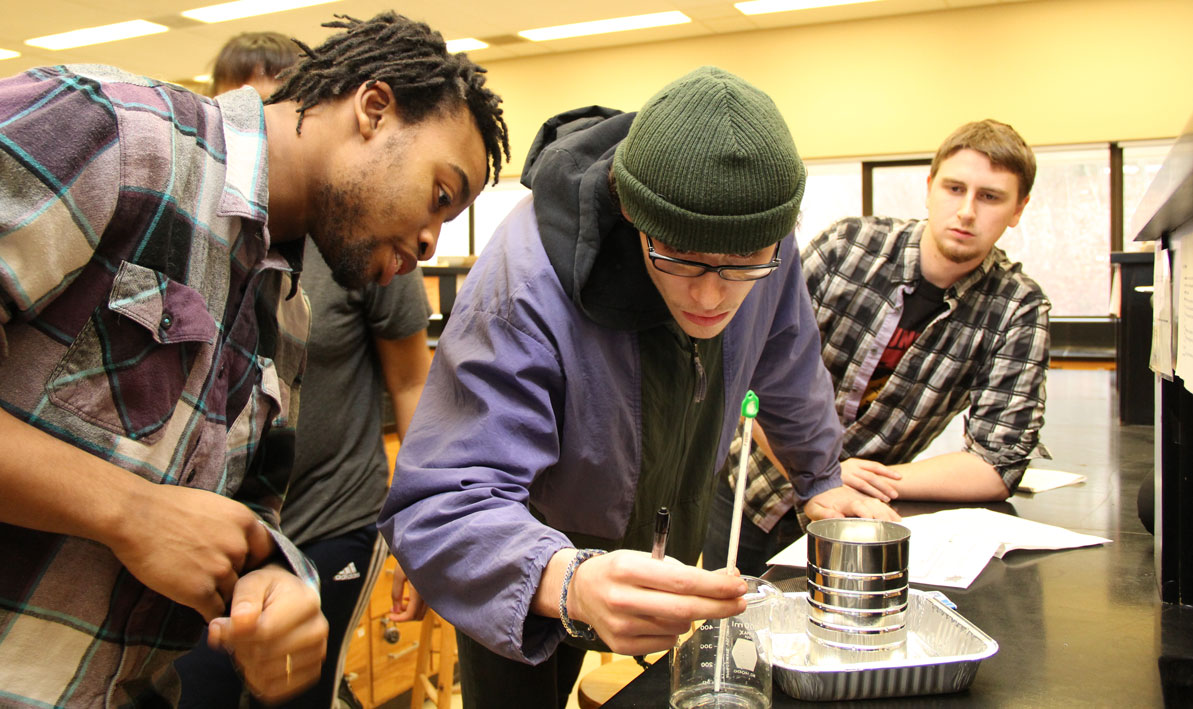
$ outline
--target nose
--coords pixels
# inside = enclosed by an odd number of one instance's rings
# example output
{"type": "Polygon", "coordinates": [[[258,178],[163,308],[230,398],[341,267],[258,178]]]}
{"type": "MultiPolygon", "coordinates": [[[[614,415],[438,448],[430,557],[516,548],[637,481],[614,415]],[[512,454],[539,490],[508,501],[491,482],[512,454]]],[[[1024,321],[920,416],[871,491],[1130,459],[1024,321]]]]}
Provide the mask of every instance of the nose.
{"type": "Polygon", "coordinates": [[[441,222],[433,222],[419,231],[418,240],[418,254],[417,258],[421,261],[426,261],[431,259],[434,255],[441,228],[441,222]]]}
{"type": "Polygon", "coordinates": [[[690,293],[693,300],[698,306],[707,310],[713,310],[724,300],[725,281],[715,273],[710,271],[692,279],[690,293]]]}
{"type": "Polygon", "coordinates": [[[976,197],[974,192],[968,192],[962,199],[961,203],[958,209],[957,215],[959,219],[967,222],[972,221],[975,217],[975,201],[976,197]]]}

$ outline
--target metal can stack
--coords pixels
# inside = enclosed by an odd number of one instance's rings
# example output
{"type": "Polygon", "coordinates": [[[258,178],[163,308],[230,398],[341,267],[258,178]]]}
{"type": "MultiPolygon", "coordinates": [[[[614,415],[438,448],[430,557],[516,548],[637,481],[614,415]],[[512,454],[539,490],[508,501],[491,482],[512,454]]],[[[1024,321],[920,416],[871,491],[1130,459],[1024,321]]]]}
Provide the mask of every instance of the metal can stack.
{"type": "Polygon", "coordinates": [[[819,660],[851,663],[890,660],[903,652],[907,637],[906,620],[908,605],[908,557],[910,530],[899,524],[879,520],[847,518],[814,521],[808,527],[807,605],[807,635],[813,641],[811,649],[819,660]]]}

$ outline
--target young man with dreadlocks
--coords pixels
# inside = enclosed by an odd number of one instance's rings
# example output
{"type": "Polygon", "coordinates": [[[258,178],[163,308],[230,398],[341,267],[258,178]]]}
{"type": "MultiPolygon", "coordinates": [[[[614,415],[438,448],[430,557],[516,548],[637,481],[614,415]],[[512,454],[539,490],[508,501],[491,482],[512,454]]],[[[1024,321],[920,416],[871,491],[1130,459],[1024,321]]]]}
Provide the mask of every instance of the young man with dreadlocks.
{"type": "Polygon", "coordinates": [[[276,526],[290,472],[309,311],[297,288],[304,236],[309,235],[345,287],[388,281],[433,253],[441,223],[462,213],[497,169],[507,140],[498,98],[485,88],[481,70],[463,57],[448,54],[442,38],[424,25],[387,13],[365,23],[348,18],[330,25],[344,31],[307,55],[268,106],[249,90],[231,92],[213,101],[164,83],[97,66],[39,68],[0,82],[0,397],[0,680],[5,706],[157,706],[177,701],[178,683],[171,661],[194,643],[206,623],[212,643],[231,650],[252,692],[270,701],[284,699],[316,680],[325,651],[326,631],[311,567],[276,526]]]}
{"type": "MultiPolygon", "coordinates": [[[[337,695],[353,703],[348,682],[342,682],[343,664],[354,630],[368,604],[389,549],[377,533],[375,521],[385,495],[390,468],[383,443],[383,390],[390,394],[398,438],[402,439],[421,393],[431,359],[426,332],[430,311],[421,269],[397,276],[387,285],[372,283],[348,290],[334,281],[326,261],[308,236],[304,250],[301,286],[309,300],[312,316],[302,394],[303,405],[295,436],[295,463],[281,516],[281,529],[314,564],[320,579],[322,612],[329,625],[328,649],[319,681],[283,706],[328,709],[337,695]]],[[[213,69],[213,93],[218,94],[248,85],[267,99],[280,85],[279,74],[299,59],[299,48],[291,39],[274,31],[238,34],[221,49],[213,69]]],[[[174,664],[182,680],[181,708],[237,707],[245,687],[230,656],[219,648],[209,648],[205,638],[174,664]]],[[[404,620],[420,616],[422,609],[416,592],[404,582],[404,574],[394,573],[392,589],[396,618],[404,620]]]]}

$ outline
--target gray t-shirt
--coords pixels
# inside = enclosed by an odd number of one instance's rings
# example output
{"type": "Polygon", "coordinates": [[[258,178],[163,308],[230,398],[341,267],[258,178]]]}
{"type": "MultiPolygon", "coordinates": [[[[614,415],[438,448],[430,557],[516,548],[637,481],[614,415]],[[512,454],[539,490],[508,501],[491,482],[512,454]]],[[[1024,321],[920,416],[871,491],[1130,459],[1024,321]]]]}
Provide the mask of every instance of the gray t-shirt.
{"type": "Polygon", "coordinates": [[[382,439],[382,395],[386,387],[373,339],[403,339],[427,327],[430,310],[420,269],[396,278],[385,288],[372,283],[359,290],[345,290],[332,279],[329,268],[308,237],[300,281],[311,305],[311,329],[308,345],[308,361],[301,388],[294,472],[281,514],[282,530],[297,544],[334,537],[360,528],[376,520],[387,490],[388,465],[382,439]]]}

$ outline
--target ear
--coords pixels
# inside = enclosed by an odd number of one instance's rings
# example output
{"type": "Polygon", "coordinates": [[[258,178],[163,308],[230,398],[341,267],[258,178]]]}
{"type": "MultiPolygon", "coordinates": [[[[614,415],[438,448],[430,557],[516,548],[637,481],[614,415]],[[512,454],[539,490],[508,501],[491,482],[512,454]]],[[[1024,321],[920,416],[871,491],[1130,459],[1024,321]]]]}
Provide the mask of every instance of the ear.
{"type": "Polygon", "coordinates": [[[353,106],[358,128],[362,137],[369,140],[376,135],[385,121],[396,119],[396,99],[391,89],[386,82],[361,83],[353,97],[353,106]]]}
{"type": "Polygon", "coordinates": [[[632,224],[633,222],[625,208],[624,205],[620,205],[620,209],[622,215],[626,221],[632,224]]]}
{"type": "Polygon", "coordinates": [[[928,204],[931,192],[931,187],[934,175],[930,173],[927,178],[926,183],[925,203],[925,207],[928,207],[928,204]]]}
{"type": "Polygon", "coordinates": [[[1017,226],[1022,215],[1023,211],[1030,199],[1030,195],[1027,195],[1018,206],[1012,218],[1008,224],[1008,226],[1012,228],[1017,226]]]}

